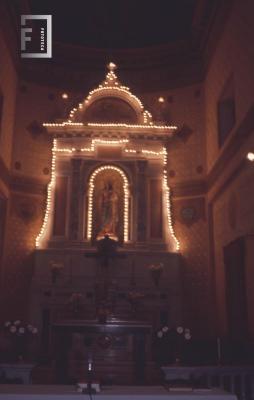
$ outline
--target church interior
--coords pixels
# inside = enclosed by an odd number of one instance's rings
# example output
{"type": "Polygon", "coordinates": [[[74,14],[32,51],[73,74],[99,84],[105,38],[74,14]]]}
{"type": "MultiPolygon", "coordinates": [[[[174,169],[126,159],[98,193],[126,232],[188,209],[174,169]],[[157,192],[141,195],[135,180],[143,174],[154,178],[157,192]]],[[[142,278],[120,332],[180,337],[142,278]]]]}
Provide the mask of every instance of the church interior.
{"type": "MultiPolygon", "coordinates": [[[[44,385],[73,385],[88,378],[91,366],[94,380],[102,385],[158,385],[162,383],[219,386],[242,399],[253,399],[254,393],[254,138],[254,71],[253,25],[254,3],[250,0],[231,0],[85,1],[77,0],[73,2],[22,0],[13,1],[1,0],[0,5],[0,331],[0,383],[28,383],[44,385]],[[48,58],[23,56],[20,46],[21,15],[52,15],[52,56],[48,58]]],[[[38,29],[36,21],[30,22],[31,31],[38,29]]]]}

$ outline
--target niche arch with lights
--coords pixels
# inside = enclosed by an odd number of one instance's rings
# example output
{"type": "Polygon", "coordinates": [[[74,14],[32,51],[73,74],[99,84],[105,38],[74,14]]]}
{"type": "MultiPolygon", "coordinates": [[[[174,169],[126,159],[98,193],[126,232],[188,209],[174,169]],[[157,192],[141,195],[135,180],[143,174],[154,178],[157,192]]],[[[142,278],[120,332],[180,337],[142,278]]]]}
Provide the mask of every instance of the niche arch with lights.
{"type": "MultiPolygon", "coordinates": [[[[130,230],[129,229],[129,181],[127,176],[123,169],[113,164],[104,164],[94,169],[89,178],[88,183],[87,215],[87,220],[86,237],[88,240],[101,239],[105,233],[111,237],[113,233],[114,235],[113,239],[119,239],[125,243],[129,241],[130,230]],[[109,184],[111,185],[111,192],[115,194],[116,210],[116,215],[110,217],[116,219],[116,225],[112,230],[112,225],[109,229],[109,231],[100,232],[101,228],[101,222],[103,210],[99,210],[100,197],[104,195],[103,191],[108,191],[108,187],[104,187],[109,184]]],[[[110,199],[106,201],[110,204],[110,199]]]]}

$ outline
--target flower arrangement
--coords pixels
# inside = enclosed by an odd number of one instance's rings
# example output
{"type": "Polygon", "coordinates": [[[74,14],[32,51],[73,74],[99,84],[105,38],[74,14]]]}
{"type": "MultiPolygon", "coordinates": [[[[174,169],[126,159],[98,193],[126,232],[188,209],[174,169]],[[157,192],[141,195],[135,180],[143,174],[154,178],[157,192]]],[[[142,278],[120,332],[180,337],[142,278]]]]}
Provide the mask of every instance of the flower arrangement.
{"type": "Polygon", "coordinates": [[[156,264],[152,264],[148,266],[150,267],[148,267],[150,271],[162,271],[164,267],[164,264],[163,263],[160,263],[156,264]]]}
{"type": "Polygon", "coordinates": [[[63,262],[52,260],[51,259],[49,263],[51,268],[52,269],[56,269],[60,270],[64,268],[64,266],[63,262]]]}
{"type": "Polygon", "coordinates": [[[97,307],[96,313],[99,323],[101,323],[103,324],[107,322],[107,319],[110,314],[110,306],[105,302],[106,303],[101,303],[98,308],[97,307]]]}
{"type": "Polygon", "coordinates": [[[138,299],[144,298],[144,294],[136,291],[130,291],[127,296],[127,297],[130,302],[140,300],[138,299]]]}
{"type": "MultiPolygon", "coordinates": [[[[182,340],[187,340],[187,341],[191,339],[191,332],[189,328],[184,328],[181,326],[176,327],[178,328],[172,328],[170,329],[175,329],[175,331],[177,334],[177,335],[182,337],[184,339],[182,340]]],[[[164,336],[169,332],[169,328],[166,326],[162,327],[157,333],[157,337],[160,339],[164,336]]]]}
{"type": "Polygon", "coordinates": [[[25,324],[20,320],[17,320],[13,321],[7,321],[4,323],[4,327],[6,332],[12,335],[19,336],[25,336],[38,334],[38,329],[34,326],[30,324],[25,324]]]}
{"type": "Polygon", "coordinates": [[[134,316],[135,316],[138,310],[139,304],[140,304],[140,300],[145,297],[144,294],[135,290],[131,290],[133,291],[129,291],[127,295],[127,300],[129,303],[131,307],[131,311],[133,315],[134,316]]]}
{"type": "Polygon", "coordinates": [[[60,275],[61,271],[63,270],[64,266],[63,262],[52,260],[50,260],[49,263],[51,270],[51,274],[52,284],[56,284],[57,280],[60,275]]]}
{"type": "Polygon", "coordinates": [[[152,264],[148,266],[150,273],[155,285],[157,286],[159,285],[159,281],[164,267],[164,265],[163,263],[159,263],[157,264],[152,264]]]}
{"type": "Polygon", "coordinates": [[[78,292],[73,292],[75,293],[72,293],[69,299],[68,303],[71,307],[73,311],[75,313],[80,311],[82,307],[83,296],[82,294],[78,292]]]}
{"type": "Polygon", "coordinates": [[[185,328],[181,326],[174,328],[169,328],[168,326],[164,326],[156,332],[156,337],[157,353],[158,351],[157,357],[159,360],[159,362],[165,364],[173,362],[179,364],[181,359],[184,355],[184,351],[185,347],[184,343],[191,340],[191,331],[189,328],[185,328]]]}
{"type": "Polygon", "coordinates": [[[11,321],[9,320],[4,323],[4,330],[8,337],[10,341],[11,349],[11,357],[14,357],[14,360],[19,360],[19,361],[23,360],[25,356],[28,357],[28,347],[32,343],[31,339],[35,338],[38,333],[38,329],[31,324],[27,324],[20,320],[11,321]]]}

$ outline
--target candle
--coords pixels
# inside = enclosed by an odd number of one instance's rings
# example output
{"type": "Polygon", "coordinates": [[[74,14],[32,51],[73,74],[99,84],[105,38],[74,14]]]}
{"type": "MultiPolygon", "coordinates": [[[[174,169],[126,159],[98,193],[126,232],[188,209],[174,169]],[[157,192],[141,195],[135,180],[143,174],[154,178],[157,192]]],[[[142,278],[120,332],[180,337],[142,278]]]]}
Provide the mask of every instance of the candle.
{"type": "Polygon", "coordinates": [[[218,364],[220,364],[221,358],[221,340],[218,336],[217,341],[217,354],[218,364]]]}

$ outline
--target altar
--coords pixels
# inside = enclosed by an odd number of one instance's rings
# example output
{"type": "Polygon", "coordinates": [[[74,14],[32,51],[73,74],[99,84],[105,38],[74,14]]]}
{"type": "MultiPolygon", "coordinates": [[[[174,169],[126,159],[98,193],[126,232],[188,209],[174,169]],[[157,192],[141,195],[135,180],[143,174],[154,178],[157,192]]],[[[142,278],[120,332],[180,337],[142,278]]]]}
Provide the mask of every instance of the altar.
{"type": "Polygon", "coordinates": [[[59,383],[77,382],[84,379],[87,375],[88,359],[92,362],[94,378],[98,381],[103,383],[114,382],[126,382],[140,384],[144,384],[146,380],[146,371],[148,368],[147,360],[151,359],[150,352],[151,342],[150,344],[151,325],[137,321],[121,321],[102,324],[95,321],[67,321],[56,322],[53,326],[53,339],[54,357],[56,361],[57,379],[59,383]]]}
{"type": "Polygon", "coordinates": [[[176,131],[176,127],[155,122],[140,100],[118,78],[115,64],[110,62],[104,81],[89,93],[79,105],[71,110],[66,120],[43,123],[44,127],[52,141],[52,158],[51,179],[48,186],[45,216],[36,241],[35,262],[30,295],[30,318],[39,329],[41,337],[41,353],[57,363],[57,382],[62,383],[68,375],[67,370],[77,371],[70,377],[74,381],[84,362],[89,340],[101,347],[95,356],[98,367],[104,370],[106,363],[111,371],[111,382],[121,384],[141,384],[147,379],[144,366],[153,365],[152,340],[157,330],[166,325],[174,327],[183,324],[182,301],[182,284],[180,244],[174,231],[173,214],[168,177],[168,167],[170,160],[168,146],[176,131]],[[135,326],[134,321],[144,321],[135,326]],[[72,354],[67,355],[65,349],[69,350],[72,354]]]}
{"type": "MultiPolygon", "coordinates": [[[[174,400],[237,400],[237,396],[218,389],[210,389],[182,391],[175,391],[171,392],[161,386],[140,386],[124,387],[118,386],[116,387],[106,387],[98,394],[91,396],[95,398],[97,397],[103,400],[129,400],[130,398],[133,400],[167,400],[165,399],[174,400]]],[[[39,385],[0,385],[0,400],[44,400],[48,399],[52,400],[57,399],[72,400],[76,400],[80,398],[89,400],[90,396],[87,394],[77,393],[75,386],[39,385]]]]}

